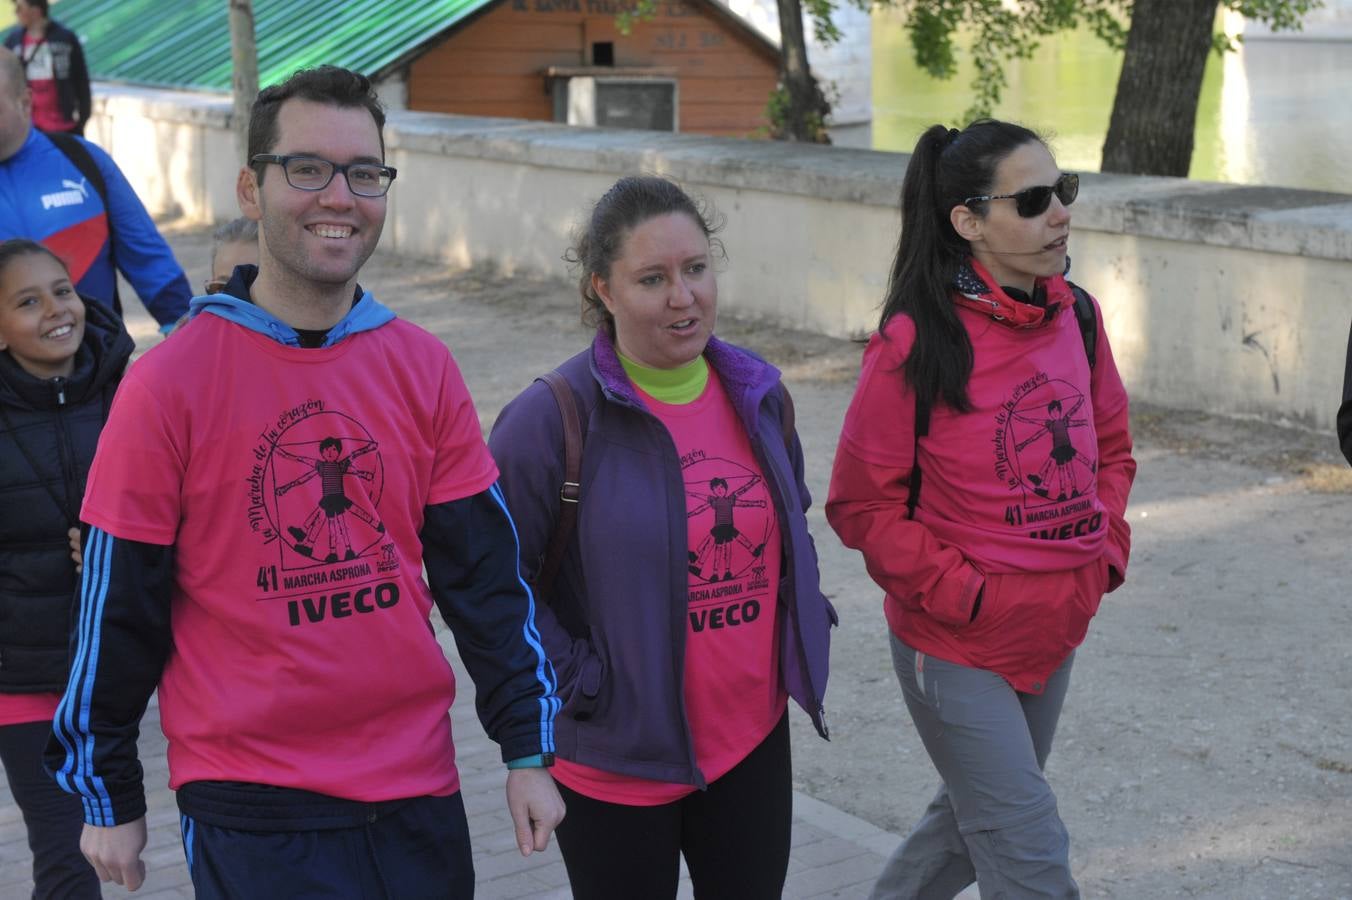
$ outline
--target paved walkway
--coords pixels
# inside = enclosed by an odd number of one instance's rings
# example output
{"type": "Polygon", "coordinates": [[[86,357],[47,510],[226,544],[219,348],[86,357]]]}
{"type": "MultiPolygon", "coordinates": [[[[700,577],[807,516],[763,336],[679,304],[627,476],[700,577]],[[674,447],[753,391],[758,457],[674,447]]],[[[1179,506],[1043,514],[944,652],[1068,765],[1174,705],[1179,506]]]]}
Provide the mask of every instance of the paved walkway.
{"type": "MultiPolygon", "coordinates": [[[[485,736],[474,715],[473,684],[455,656],[448,632],[439,628],[439,635],[457,671],[458,694],[452,715],[464,800],[471,827],[479,900],[518,898],[565,900],[570,897],[564,865],[556,847],[524,859],[516,848],[513,830],[505,805],[505,771],[496,745],[485,736]]],[[[791,856],[785,898],[862,898],[899,838],[802,793],[796,793],[791,856]]],[[[167,784],[164,736],[160,733],[157,704],[152,703],[143,724],[140,751],[149,790],[149,843],[144,856],[148,871],[145,885],[134,894],[112,885],[103,893],[106,898],[136,897],[140,900],[190,900],[193,895],[182,848],[176,804],[167,784]]],[[[31,896],[30,857],[21,816],[6,786],[0,786],[0,900],[26,900],[31,896]]],[[[680,898],[693,897],[688,880],[683,878],[680,898]]]]}

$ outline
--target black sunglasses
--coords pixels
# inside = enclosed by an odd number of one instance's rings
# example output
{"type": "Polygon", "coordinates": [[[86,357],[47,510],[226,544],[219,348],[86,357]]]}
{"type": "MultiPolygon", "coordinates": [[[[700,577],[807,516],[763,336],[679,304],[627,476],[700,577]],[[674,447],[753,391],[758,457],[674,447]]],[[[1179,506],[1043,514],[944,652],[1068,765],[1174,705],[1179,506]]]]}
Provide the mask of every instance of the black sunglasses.
{"type": "Polygon", "coordinates": [[[1071,173],[1063,173],[1053,185],[1035,186],[1008,195],[985,195],[969,197],[963,201],[963,205],[969,206],[975,203],[1003,199],[1015,199],[1018,216],[1025,218],[1033,218],[1047,211],[1054,193],[1063,206],[1070,206],[1078,195],[1079,175],[1071,173]]]}

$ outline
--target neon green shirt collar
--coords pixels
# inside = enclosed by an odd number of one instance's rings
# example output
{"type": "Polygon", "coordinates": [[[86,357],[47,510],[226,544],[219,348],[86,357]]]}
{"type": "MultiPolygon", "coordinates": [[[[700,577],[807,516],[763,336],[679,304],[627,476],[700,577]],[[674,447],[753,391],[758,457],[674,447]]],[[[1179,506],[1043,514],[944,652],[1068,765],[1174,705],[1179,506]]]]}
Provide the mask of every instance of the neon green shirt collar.
{"type": "Polygon", "coordinates": [[[685,365],[672,369],[659,369],[646,367],[617,352],[621,365],[632,382],[643,391],[660,402],[677,405],[693,402],[704,392],[710,374],[708,364],[702,355],[685,365]]]}

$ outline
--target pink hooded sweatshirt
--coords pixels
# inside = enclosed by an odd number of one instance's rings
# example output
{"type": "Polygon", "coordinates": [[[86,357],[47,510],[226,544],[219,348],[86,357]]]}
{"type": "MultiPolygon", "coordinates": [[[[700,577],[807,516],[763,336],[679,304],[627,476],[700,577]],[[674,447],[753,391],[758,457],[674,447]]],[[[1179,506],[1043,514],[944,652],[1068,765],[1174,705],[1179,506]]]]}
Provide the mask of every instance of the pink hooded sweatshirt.
{"type": "Polygon", "coordinates": [[[914,520],[908,518],[909,480],[917,452],[914,430],[916,400],[902,369],[916,335],[911,318],[898,314],[867,344],[860,380],[844,422],[825,512],[844,545],[861,550],[871,577],[886,591],[885,612],[891,631],[910,647],[947,661],[997,672],[1022,692],[1041,693],[1047,678],[1082,641],[1103,595],[1124,582],[1130,547],[1130,528],[1123,516],[1136,467],[1128,423],[1128,402],[1099,316],[1095,367],[1090,370],[1069,284],[1060,276],[1040,280],[1050,312],[1013,299],[973,259],[967,282],[953,297],[972,342],[974,362],[968,388],[972,409],[960,414],[939,401],[934,404],[928,434],[917,443],[922,483],[914,520]]]}

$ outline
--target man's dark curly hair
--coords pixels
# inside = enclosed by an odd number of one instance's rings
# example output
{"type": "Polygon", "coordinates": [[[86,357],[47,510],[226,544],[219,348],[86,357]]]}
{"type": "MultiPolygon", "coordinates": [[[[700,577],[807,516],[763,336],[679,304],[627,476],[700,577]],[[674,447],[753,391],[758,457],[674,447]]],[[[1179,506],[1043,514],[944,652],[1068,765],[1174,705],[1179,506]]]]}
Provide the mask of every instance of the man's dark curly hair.
{"type": "MultiPolygon", "coordinates": [[[[256,154],[271,153],[278,140],[278,115],[280,108],[287,99],[298,98],[317,103],[347,108],[363,108],[370,112],[380,136],[382,161],[384,156],[383,130],[385,115],[369,79],[360,73],[330,65],[299,70],[284,82],[262,89],[253,104],[249,122],[247,159],[251,161],[256,154]]],[[[254,170],[261,185],[266,165],[256,165],[254,170]]]]}

